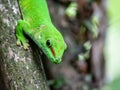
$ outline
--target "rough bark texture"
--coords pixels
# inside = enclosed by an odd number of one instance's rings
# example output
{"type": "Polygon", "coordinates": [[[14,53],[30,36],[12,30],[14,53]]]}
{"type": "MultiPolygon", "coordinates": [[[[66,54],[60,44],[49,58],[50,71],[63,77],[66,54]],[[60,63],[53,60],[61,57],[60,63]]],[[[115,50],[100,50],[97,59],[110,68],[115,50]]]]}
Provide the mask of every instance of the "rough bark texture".
{"type": "Polygon", "coordinates": [[[30,46],[31,46],[29,50],[25,51],[22,46],[20,47],[16,46],[15,28],[18,19],[20,19],[20,15],[18,5],[17,0],[0,0],[0,90],[48,90],[48,87],[46,83],[45,72],[44,74],[43,66],[41,62],[42,61],[41,59],[39,50],[36,45],[32,42],[31,41],[33,40],[30,40],[31,44],[30,46]]]}

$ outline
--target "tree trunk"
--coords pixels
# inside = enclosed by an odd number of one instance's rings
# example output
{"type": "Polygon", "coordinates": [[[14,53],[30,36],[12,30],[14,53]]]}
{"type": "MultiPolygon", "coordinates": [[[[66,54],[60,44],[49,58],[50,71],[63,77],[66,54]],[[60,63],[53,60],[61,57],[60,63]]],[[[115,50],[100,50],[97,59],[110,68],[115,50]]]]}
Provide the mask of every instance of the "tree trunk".
{"type": "Polygon", "coordinates": [[[20,47],[16,46],[15,28],[18,19],[20,19],[20,15],[18,5],[17,0],[0,0],[0,90],[48,90],[48,87],[46,83],[46,79],[43,67],[41,60],[40,53],[38,48],[34,43],[31,39],[30,41],[30,45],[29,50],[25,51],[22,46],[20,47]]]}

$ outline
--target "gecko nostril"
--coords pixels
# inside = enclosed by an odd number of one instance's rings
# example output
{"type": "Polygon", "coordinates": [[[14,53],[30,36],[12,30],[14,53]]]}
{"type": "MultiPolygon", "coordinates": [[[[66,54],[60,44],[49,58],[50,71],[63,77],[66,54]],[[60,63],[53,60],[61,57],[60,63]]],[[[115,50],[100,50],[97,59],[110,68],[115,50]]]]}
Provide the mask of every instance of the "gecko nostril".
{"type": "Polygon", "coordinates": [[[55,57],[54,61],[52,61],[56,64],[59,64],[60,63],[62,59],[59,57],[55,57]]]}
{"type": "Polygon", "coordinates": [[[57,57],[56,58],[57,61],[61,61],[61,58],[57,57]]]}

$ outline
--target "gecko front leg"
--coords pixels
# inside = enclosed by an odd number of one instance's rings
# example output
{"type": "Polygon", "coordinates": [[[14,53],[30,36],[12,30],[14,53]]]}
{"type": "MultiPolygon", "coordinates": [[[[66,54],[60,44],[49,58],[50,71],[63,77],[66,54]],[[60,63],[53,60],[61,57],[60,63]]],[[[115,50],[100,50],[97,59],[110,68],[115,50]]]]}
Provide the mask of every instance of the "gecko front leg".
{"type": "Polygon", "coordinates": [[[16,33],[17,41],[17,45],[21,45],[22,44],[25,50],[28,49],[29,43],[28,45],[28,40],[25,38],[24,33],[25,31],[26,33],[29,29],[29,26],[27,22],[23,20],[19,20],[17,25],[16,28],[16,33]]]}

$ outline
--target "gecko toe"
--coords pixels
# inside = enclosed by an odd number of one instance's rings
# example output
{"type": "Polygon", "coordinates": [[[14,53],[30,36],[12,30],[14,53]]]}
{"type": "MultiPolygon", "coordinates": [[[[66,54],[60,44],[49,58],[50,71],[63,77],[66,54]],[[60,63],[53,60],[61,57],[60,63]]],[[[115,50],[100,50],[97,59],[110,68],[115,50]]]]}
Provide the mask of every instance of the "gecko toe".
{"type": "Polygon", "coordinates": [[[26,43],[24,44],[23,45],[25,50],[28,50],[29,49],[29,45],[30,44],[26,43]]]}
{"type": "Polygon", "coordinates": [[[18,39],[16,43],[18,45],[16,46],[21,46],[21,41],[18,39]]]}

